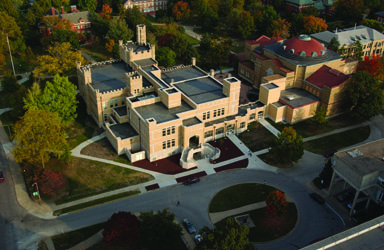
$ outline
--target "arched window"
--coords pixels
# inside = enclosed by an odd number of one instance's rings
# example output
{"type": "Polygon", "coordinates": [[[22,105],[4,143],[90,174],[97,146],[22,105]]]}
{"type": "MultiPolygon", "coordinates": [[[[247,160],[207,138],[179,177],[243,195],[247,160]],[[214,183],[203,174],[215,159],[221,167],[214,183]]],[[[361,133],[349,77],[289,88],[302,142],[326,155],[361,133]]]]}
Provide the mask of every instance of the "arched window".
{"type": "Polygon", "coordinates": [[[300,54],[300,56],[305,57],[306,56],[306,52],[305,51],[301,51],[300,54]]]}
{"type": "Polygon", "coordinates": [[[312,57],[317,57],[317,53],[316,52],[312,52],[312,57]]]}
{"type": "Polygon", "coordinates": [[[291,49],[290,48],[289,53],[293,55],[294,53],[294,49],[291,49]]]}

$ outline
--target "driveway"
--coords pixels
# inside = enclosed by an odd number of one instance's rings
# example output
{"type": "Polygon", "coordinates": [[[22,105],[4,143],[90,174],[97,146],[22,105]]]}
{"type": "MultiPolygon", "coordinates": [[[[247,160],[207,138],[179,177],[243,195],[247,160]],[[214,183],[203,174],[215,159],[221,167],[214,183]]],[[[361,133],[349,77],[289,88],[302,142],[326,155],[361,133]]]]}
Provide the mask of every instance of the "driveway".
{"type": "Polygon", "coordinates": [[[343,229],[343,225],[336,215],[325,206],[317,204],[313,200],[309,198],[307,189],[301,184],[289,177],[284,175],[278,175],[273,173],[249,169],[242,169],[223,172],[202,178],[200,182],[192,186],[185,186],[181,184],[170,186],[127,199],[121,200],[74,213],[61,216],[54,220],[44,220],[31,216],[25,217],[24,222],[27,230],[36,234],[23,242],[27,246],[36,240],[36,235],[53,235],[77,229],[89,225],[107,220],[114,212],[123,211],[137,212],[154,210],[155,211],[167,208],[176,215],[176,219],[181,222],[185,218],[189,218],[194,224],[197,229],[207,226],[213,228],[208,215],[208,207],[210,201],[216,193],[226,187],[240,183],[255,182],[261,183],[265,180],[266,184],[274,186],[285,191],[297,205],[299,212],[299,218],[297,226],[292,233],[278,241],[261,244],[256,244],[257,249],[297,249],[297,246],[302,247],[306,245],[311,241],[317,238],[329,236],[339,232],[343,229]],[[177,206],[177,201],[180,201],[180,206],[177,206]]]}

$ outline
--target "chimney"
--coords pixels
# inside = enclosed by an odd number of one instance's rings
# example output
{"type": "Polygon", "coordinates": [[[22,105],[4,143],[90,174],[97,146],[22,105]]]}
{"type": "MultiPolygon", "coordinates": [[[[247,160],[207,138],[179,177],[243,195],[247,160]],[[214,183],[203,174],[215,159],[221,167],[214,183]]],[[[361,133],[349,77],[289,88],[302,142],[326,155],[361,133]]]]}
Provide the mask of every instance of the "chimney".
{"type": "Polygon", "coordinates": [[[228,73],[228,78],[231,78],[232,77],[231,73],[228,73]]]}
{"type": "Polygon", "coordinates": [[[194,57],[192,57],[192,65],[195,66],[196,64],[196,58],[194,57]]]}
{"type": "Polygon", "coordinates": [[[52,6],[51,9],[52,16],[55,16],[55,10],[52,6]]]}
{"type": "Polygon", "coordinates": [[[65,6],[61,6],[61,14],[65,14],[64,7],[65,6]]]}
{"type": "Polygon", "coordinates": [[[210,72],[210,76],[213,77],[214,77],[214,69],[211,69],[210,72]]]}
{"type": "Polygon", "coordinates": [[[122,46],[123,44],[123,40],[119,40],[119,46],[122,46]]]}
{"type": "Polygon", "coordinates": [[[77,12],[77,8],[76,5],[72,5],[70,6],[71,8],[71,13],[77,12]]]}

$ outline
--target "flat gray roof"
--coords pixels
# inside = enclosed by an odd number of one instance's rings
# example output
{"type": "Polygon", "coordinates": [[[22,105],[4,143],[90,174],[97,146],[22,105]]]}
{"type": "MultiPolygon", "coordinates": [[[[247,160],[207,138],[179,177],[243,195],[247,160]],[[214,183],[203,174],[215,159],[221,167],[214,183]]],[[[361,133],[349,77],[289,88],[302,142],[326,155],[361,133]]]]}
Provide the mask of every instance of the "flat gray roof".
{"type": "Polygon", "coordinates": [[[161,123],[176,119],[179,118],[175,115],[177,114],[194,109],[192,107],[188,105],[185,101],[182,100],[180,106],[174,108],[168,109],[163,103],[159,102],[153,104],[142,106],[135,108],[135,109],[144,119],[153,118],[158,122],[156,123],[161,123]]]}
{"type": "Polygon", "coordinates": [[[168,83],[168,84],[172,82],[172,78],[175,83],[181,81],[187,80],[203,76],[207,76],[207,73],[204,72],[195,67],[186,67],[177,66],[169,68],[168,68],[162,71],[161,77],[164,81],[168,83]]]}
{"type": "Polygon", "coordinates": [[[335,156],[343,162],[355,172],[359,173],[360,175],[364,175],[372,173],[378,171],[384,171],[384,163],[383,159],[384,155],[384,138],[376,141],[368,143],[342,151],[336,153],[335,156]],[[358,154],[353,154],[354,149],[356,153],[361,153],[361,155],[358,154]],[[355,155],[355,157],[351,156],[355,155]]]}
{"type": "Polygon", "coordinates": [[[104,92],[111,91],[119,89],[126,88],[126,81],[125,74],[134,70],[123,61],[122,62],[106,64],[98,65],[90,65],[91,71],[92,84],[93,88],[98,90],[102,93],[104,92]]]}
{"type": "Polygon", "coordinates": [[[202,78],[184,82],[173,85],[177,88],[193,101],[198,104],[207,102],[219,99],[225,97],[222,92],[223,86],[215,80],[209,77],[204,77],[206,78],[202,78]]]}
{"type": "Polygon", "coordinates": [[[290,88],[292,89],[287,89],[283,91],[279,101],[293,108],[295,108],[310,104],[314,102],[316,102],[320,100],[319,98],[306,91],[302,89],[296,88],[290,88]]]}
{"type": "Polygon", "coordinates": [[[156,62],[156,61],[151,58],[147,58],[149,59],[143,59],[134,61],[136,64],[142,67],[149,67],[157,63],[156,62]]]}
{"type": "Polygon", "coordinates": [[[127,110],[126,106],[122,106],[120,107],[114,108],[114,109],[118,114],[120,117],[123,116],[127,115],[127,110]]]}
{"type": "Polygon", "coordinates": [[[187,127],[190,126],[191,126],[202,123],[198,118],[194,117],[188,119],[186,119],[182,121],[183,125],[187,127]]]}
{"type": "Polygon", "coordinates": [[[136,43],[132,41],[129,41],[125,44],[124,45],[125,47],[130,48],[135,52],[137,52],[148,51],[149,49],[149,45],[139,45],[136,43]]]}
{"type": "Polygon", "coordinates": [[[126,123],[120,124],[116,124],[112,125],[109,127],[115,136],[115,137],[119,137],[122,139],[126,139],[135,136],[139,135],[138,134],[132,126],[127,122],[126,123]]]}
{"type": "Polygon", "coordinates": [[[272,89],[277,88],[279,87],[275,84],[273,83],[269,83],[264,85],[262,86],[264,86],[268,89],[272,89]]]}

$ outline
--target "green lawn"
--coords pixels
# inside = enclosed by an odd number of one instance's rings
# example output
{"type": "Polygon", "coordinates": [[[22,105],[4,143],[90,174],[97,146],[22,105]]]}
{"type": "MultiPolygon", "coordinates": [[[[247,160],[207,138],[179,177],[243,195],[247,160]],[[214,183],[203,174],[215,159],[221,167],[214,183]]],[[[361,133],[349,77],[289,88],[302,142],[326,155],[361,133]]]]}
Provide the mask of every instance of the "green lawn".
{"type": "Polygon", "coordinates": [[[193,37],[186,34],[183,36],[185,37],[189,44],[194,45],[199,44],[200,42],[200,41],[193,37]]]}
{"type": "MultiPolygon", "coordinates": [[[[234,218],[241,215],[249,214],[252,220],[256,227],[251,227],[248,237],[250,242],[265,242],[275,240],[284,236],[291,232],[295,228],[298,218],[298,214],[296,206],[292,203],[288,203],[287,210],[285,214],[278,217],[273,217],[266,213],[266,208],[261,208],[236,215],[230,216],[234,218]]],[[[215,224],[217,225],[225,222],[226,218],[215,224]]]]}
{"type": "Polygon", "coordinates": [[[365,140],[369,137],[370,133],[370,126],[365,126],[353,129],[340,133],[324,137],[304,143],[304,149],[317,154],[322,154],[331,149],[339,150],[346,147],[359,143],[365,140]]]}
{"type": "Polygon", "coordinates": [[[271,191],[276,190],[275,188],[270,186],[261,184],[253,183],[248,183],[244,184],[241,184],[229,187],[218,192],[212,200],[209,207],[209,213],[220,212],[233,209],[247,205],[259,202],[265,201],[266,197],[271,191]]]}
{"type": "Polygon", "coordinates": [[[105,42],[100,41],[100,42],[89,45],[80,46],[82,47],[79,49],[87,54],[88,54],[95,60],[98,62],[108,60],[111,58],[112,58],[112,54],[106,50],[105,46],[105,42]]]}
{"type": "Polygon", "coordinates": [[[280,123],[275,123],[269,119],[267,119],[269,123],[271,123],[274,127],[280,131],[282,131],[284,127],[291,126],[296,130],[296,132],[304,138],[307,137],[332,131],[336,129],[342,128],[358,124],[363,122],[363,120],[352,116],[348,112],[347,114],[343,114],[335,117],[328,120],[328,124],[321,128],[317,128],[311,121],[311,118],[292,125],[280,123]]]}
{"type": "Polygon", "coordinates": [[[83,209],[99,205],[113,201],[117,200],[122,199],[136,195],[140,193],[140,191],[127,191],[129,192],[118,193],[120,194],[113,195],[106,197],[87,202],[72,206],[64,208],[65,209],[55,210],[53,214],[57,216],[62,214],[74,212],[83,209]]]}
{"type": "Polygon", "coordinates": [[[105,222],[101,223],[86,227],[80,229],[51,237],[52,240],[54,244],[56,250],[66,250],[87,239],[98,232],[102,229],[104,228],[105,222]]]}
{"type": "Polygon", "coordinates": [[[275,136],[263,126],[260,123],[254,122],[249,125],[247,130],[238,135],[238,138],[253,152],[268,148],[272,145],[273,139],[275,136]]]}

